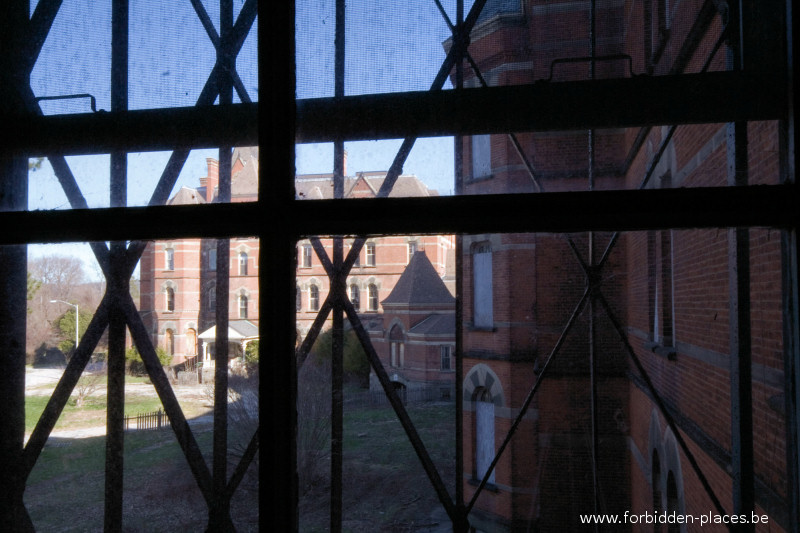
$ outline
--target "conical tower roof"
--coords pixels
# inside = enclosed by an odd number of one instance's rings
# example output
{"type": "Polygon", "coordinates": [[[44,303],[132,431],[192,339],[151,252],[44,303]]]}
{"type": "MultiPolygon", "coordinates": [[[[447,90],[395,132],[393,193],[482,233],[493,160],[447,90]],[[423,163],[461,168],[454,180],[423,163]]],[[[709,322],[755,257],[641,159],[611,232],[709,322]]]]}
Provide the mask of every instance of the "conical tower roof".
{"type": "Polygon", "coordinates": [[[428,258],[424,251],[416,251],[414,255],[392,291],[387,298],[382,301],[382,305],[437,306],[453,306],[455,301],[428,258]]]}

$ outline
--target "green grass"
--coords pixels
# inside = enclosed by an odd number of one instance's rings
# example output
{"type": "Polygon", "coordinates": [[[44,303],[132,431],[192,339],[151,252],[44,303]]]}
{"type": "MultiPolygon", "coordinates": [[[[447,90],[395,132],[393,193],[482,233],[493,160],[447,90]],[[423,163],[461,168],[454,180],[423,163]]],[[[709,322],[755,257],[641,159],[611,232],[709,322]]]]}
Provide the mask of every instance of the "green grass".
{"type": "MultiPolygon", "coordinates": [[[[94,395],[86,398],[84,405],[80,408],[76,407],[74,395],[70,398],[64,408],[54,429],[73,429],[105,425],[106,395],[94,395]]],[[[131,396],[126,397],[125,410],[125,416],[156,411],[163,408],[158,397],[144,396],[131,396]]],[[[26,396],[26,418],[25,422],[26,432],[31,432],[34,428],[49,399],[49,396],[26,396]]]]}

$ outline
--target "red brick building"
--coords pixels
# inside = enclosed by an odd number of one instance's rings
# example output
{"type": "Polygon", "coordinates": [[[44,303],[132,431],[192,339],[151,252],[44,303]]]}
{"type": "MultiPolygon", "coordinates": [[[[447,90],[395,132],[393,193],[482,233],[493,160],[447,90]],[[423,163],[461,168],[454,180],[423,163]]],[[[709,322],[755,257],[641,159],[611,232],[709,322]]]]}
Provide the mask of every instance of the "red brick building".
{"type": "MultiPolygon", "coordinates": [[[[348,295],[358,311],[365,315],[381,314],[381,302],[390,294],[416,252],[424,252],[440,279],[454,292],[454,255],[455,241],[452,235],[412,235],[408,236],[386,236],[368,237],[347,279],[348,295]]],[[[328,278],[308,238],[298,242],[297,259],[297,325],[299,338],[305,337],[329,291],[328,278]]],[[[375,197],[386,176],[386,172],[359,172],[354,176],[346,176],[344,190],[346,198],[360,198],[375,197]]],[[[333,197],[333,174],[297,176],[295,183],[298,197],[304,199],[328,199],[333,197]]],[[[418,178],[412,175],[400,175],[390,196],[415,197],[438,196],[437,191],[431,190],[418,178]]],[[[321,239],[329,257],[332,257],[332,239],[321,239]]],[[[345,239],[345,255],[348,251],[353,239],[345,239]]]]}
{"type": "MultiPolygon", "coordinates": [[[[411,390],[425,390],[427,399],[450,399],[454,398],[455,299],[424,252],[420,250],[414,253],[408,265],[387,297],[381,301],[383,313],[372,318],[367,324],[372,342],[393,383],[404,392],[411,390]]],[[[370,387],[373,391],[382,389],[373,372],[370,377],[370,387]]]]}
{"type": "MultiPolygon", "coordinates": [[[[751,358],[755,512],[768,515],[771,531],[790,527],[785,444],[780,231],[756,228],[742,234],[725,228],[715,230],[663,230],[620,234],[488,234],[463,237],[464,495],[468,503],[538,378],[543,380],[469,517],[476,531],[577,530],[581,513],[719,513],[710,492],[730,515],[734,510],[733,457],[742,447],[733,442],[736,402],[731,390],[740,373],[733,371],[741,329],[749,330],[751,358]],[[741,323],[734,317],[737,305],[751,304],[749,319],[741,323]],[[683,448],[657,402],[661,400],[692,457],[683,448]],[[736,252],[745,243],[749,273],[736,263],[736,252]],[[580,303],[589,283],[603,295],[580,303]],[[635,366],[625,342],[642,363],[646,377],[635,366]],[[596,420],[592,418],[592,382],[596,383],[596,420]],[[614,319],[604,310],[607,301],[614,319]]],[[[489,86],[590,79],[588,55],[605,58],[596,62],[594,78],[619,78],[642,73],[662,75],[726,69],[726,49],[714,50],[724,18],[709,2],[590,2],[489,1],[472,33],[469,51],[489,86]],[[596,5],[594,50],[590,38],[590,6],[596,5]]],[[[747,123],[747,150],[735,146],[732,124],[711,124],[579,131],[478,135],[462,139],[465,194],[718,186],[733,185],[742,172],[731,161],[746,152],[747,185],[781,182],[779,123],[747,123]]],[[[465,61],[465,87],[478,87],[482,82],[465,61]]],[[[654,525],[626,524],[624,530],[652,530],[654,525]]]]}
{"type": "MultiPolygon", "coordinates": [[[[154,344],[173,354],[175,363],[200,355],[213,359],[213,342],[204,342],[198,337],[215,324],[217,252],[217,241],[212,239],[178,239],[149,243],[140,261],[140,313],[153,338],[154,344]]],[[[239,321],[244,321],[240,328],[249,332],[258,326],[258,268],[259,240],[254,238],[243,237],[229,239],[229,288],[228,310],[232,328],[239,321]]],[[[257,196],[258,147],[235,148],[232,158],[232,202],[254,201],[257,196]]],[[[183,187],[169,200],[168,205],[202,204],[218,201],[219,161],[208,158],[208,175],[200,179],[198,188],[183,187]]],[[[235,342],[230,356],[240,355],[245,343],[235,342]]]]}
{"type": "MultiPolygon", "coordinates": [[[[187,358],[200,355],[213,360],[213,343],[199,337],[215,324],[217,249],[217,241],[209,239],[181,239],[150,243],[141,259],[141,313],[152,334],[156,345],[175,355],[177,364],[187,358]]],[[[389,295],[416,252],[423,252],[432,264],[440,282],[454,290],[454,240],[453,236],[386,236],[369,238],[347,281],[348,292],[357,309],[366,315],[381,314],[381,301],[389,295]]],[[[244,237],[230,239],[229,258],[230,285],[229,312],[232,327],[237,328],[237,321],[250,322],[240,324],[239,333],[250,332],[258,326],[258,239],[244,237]]],[[[298,243],[297,294],[297,327],[300,338],[305,336],[328,292],[328,277],[306,238],[298,243]]],[[[232,202],[254,201],[257,196],[258,148],[236,148],[232,158],[232,202]]],[[[169,200],[169,205],[199,204],[218,201],[219,165],[218,160],[208,159],[208,175],[200,179],[198,188],[183,187],[169,200]]],[[[332,197],[332,175],[303,175],[296,178],[297,196],[304,199],[323,199],[332,197]]],[[[374,197],[385,176],[385,172],[360,172],[346,179],[346,197],[374,197]]],[[[392,194],[399,196],[436,196],[437,192],[429,189],[416,176],[402,175],[397,182],[392,194]]],[[[252,335],[243,343],[232,343],[234,354],[238,354],[252,335]]],[[[322,239],[325,249],[332,254],[332,240],[322,239]]]]}

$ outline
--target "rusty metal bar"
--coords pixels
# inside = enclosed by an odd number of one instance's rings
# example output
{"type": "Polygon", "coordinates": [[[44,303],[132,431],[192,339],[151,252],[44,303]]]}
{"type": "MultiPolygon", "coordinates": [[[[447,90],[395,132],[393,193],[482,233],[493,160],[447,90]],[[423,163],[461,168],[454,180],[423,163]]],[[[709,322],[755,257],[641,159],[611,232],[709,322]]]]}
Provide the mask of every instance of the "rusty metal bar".
{"type": "MultiPolygon", "coordinates": [[[[213,459],[212,473],[213,485],[212,503],[209,507],[208,532],[225,531],[231,521],[230,512],[230,500],[225,497],[225,488],[227,484],[228,441],[228,395],[229,339],[228,335],[230,296],[230,241],[227,237],[216,241],[217,256],[216,273],[216,307],[215,316],[216,332],[215,345],[213,459]]],[[[219,91],[220,104],[231,104],[233,92],[231,81],[228,74],[232,69],[234,57],[224,45],[217,49],[218,78],[217,83],[219,91]]],[[[220,146],[219,151],[219,184],[218,201],[224,203],[231,202],[232,146],[220,146]]],[[[233,0],[220,0],[220,15],[221,41],[227,44],[233,21],[233,0]]]]}
{"type": "MultiPolygon", "coordinates": [[[[453,533],[460,533],[469,529],[465,501],[463,473],[464,469],[464,411],[463,406],[464,398],[463,377],[464,373],[463,356],[464,351],[463,326],[464,311],[463,306],[464,284],[462,273],[464,261],[464,242],[463,235],[457,234],[455,244],[456,293],[455,308],[455,461],[454,483],[455,487],[455,503],[458,521],[453,521],[452,527],[453,533]]],[[[454,139],[454,194],[464,195],[464,164],[463,136],[457,135],[454,139]]],[[[463,90],[464,82],[464,74],[463,61],[457,61],[455,90],[463,90]]],[[[464,0],[456,0],[456,24],[459,29],[463,25],[464,15],[464,0]]],[[[455,31],[439,1],[435,1],[455,37],[455,31]]],[[[465,49],[465,55],[472,65],[475,65],[469,53],[465,49]]]]}
{"type": "MultiPolygon", "coordinates": [[[[109,311],[108,346],[107,417],[105,456],[105,497],[104,530],[109,533],[122,531],[123,515],[124,438],[125,372],[125,349],[126,333],[125,318],[118,305],[122,296],[129,293],[128,282],[130,275],[126,267],[126,242],[111,242],[107,281],[108,291],[111,296],[112,305],[109,311]]],[[[128,110],[128,73],[129,9],[128,0],[112,0],[111,110],[116,112],[128,110]]],[[[123,151],[115,151],[110,154],[110,207],[123,207],[127,206],[127,154],[123,151]]]]}
{"type": "Polygon", "coordinates": [[[39,0],[27,26],[28,34],[28,39],[26,42],[26,51],[23,59],[26,71],[30,73],[34,66],[48,35],[57,14],[62,4],[62,0],[39,0]]]}
{"type": "Polygon", "coordinates": [[[212,505],[212,478],[202,454],[162,366],[159,361],[148,332],[129,293],[123,297],[120,306],[125,315],[126,321],[135,345],[140,354],[146,370],[163,406],[179,444],[201,492],[207,504],[212,505]]]}
{"type": "Polygon", "coordinates": [[[445,509],[451,520],[455,523],[461,521],[461,517],[449,494],[439,473],[430,457],[405,408],[395,389],[393,388],[389,377],[381,362],[357,313],[351,303],[346,301],[344,305],[345,312],[361,344],[365,350],[371,366],[384,391],[423,467],[437,494],[438,499],[445,509]]]}
{"type": "Polygon", "coordinates": [[[792,533],[800,532],[800,459],[797,454],[800,447],[800,428],[798,422],[798,409],[800,402],[800,302],[798,295],[800,291],[800,261],[798,261],[798,234],[796,229],[782,232],[782,270],[783,286],[782,295],[783,319],[784,383],[786,418],[787,503],[792,533]]]}
{"type": "MultiPolygon", "coordinates": [[[[731,413],[731,464],[733,512],[737,514],[751,514],[755,508],[752,394],[752,367],[750,313],[750,255],[749,228],[730,228],[728,232],[729,320],[730,364],[729,368],[731,413]]],[[[747,122],[738,121],[727,124],[727,186],[747,186],[749,180],[747,122]]],[[[750,24],[743,18],[745,2],[729,2],[728,45],[726,49],[726,70],[743,71],[743,27],[750,24]]],[[[755,526],[751,523],[737,526],[737,531],[755,531],[755,526]]]]}
{"type": "Polygon", "coordinates": [[[255,431],[239,462],[232,473],[225,490],[225,499],[230,500],[249,467],[253,461],[259,448],[259,441],[260,425],[255,431]]]}
{"type": "Polygon", "coordinates": [[[560,350],[569,332],[572,328],[575,322],[583,310],[590,296],[590,290],[586,289],[583,293],[559,338],[545,361],[536,380],[524,401],[517,416],[511,426],[495,456],[485,473],[466,508],[466,512],[469,513],[475,505],[480,494],[487,484],[491,474],[516,431],[525,415],[536,393],[547,374],[548,367],[560,350]]]}
{"type": "Polygon", "coordinates": [[[93,352],[108,324],[108,316],[112,298],[110,294],[106,292],[73,355],[70,359],[62,376],[55,388],[32,433],[24,450],[22,458],[22,467],[25,478],[29,476],[51,432],[93,352]]]}
{"type": "Polygon", "coordinates": [[[598,291],[596,298],[604,309],[616,332],[623,344],[629,356],[632,360],[659,410],[673,433],[678,444],[684,453],[692,468],[712,502],[716,511],[721,515],[727,514],[702,471],[697,461],[675,423],[673,418],[667,409],[644,367],[636,354],[620,324],[602,293],[598,291]]]}
{"type": "MultiPolygon", "coordinates": [[[[0,247],[0,269],[3,274],[0,284],[0,397],[4,403],[0,416],[0,519],[4,525],[16,527],[18,531],[34,531],[33,526],[24,504],[25,472],[20,459],[23,454],[25,427],[25,390],[26,298],[27,248],[23,246],[0,247]]],[[[4,30],[0,36],[0,46],[4,56],[0,66],[0,112],[13,113],[25,106],[16,94],[19,83],[29,84],[29,69],[25,68],[26,29],[28,25],[29,5],[28,0],[14,0],[4,5],[4,30]]],[[[28,159],[19,153],[0,158],[0,211],[27,209],[27,191],[28,159]]]]}
{"type": "MultiPolygon", "coordinates": [[[[330,292],[333,296],[332,322],[331,371],[331,452],[330,529],[332,533],[342,532],[343,510],[343,418],[344,401],[343,394],[343,360],[344,338],[343,301],[346,297],[346,275],[343,269],[343,238],[339,236],[333,238],[332,263],[332,275],[329,275],[330,292]]],[[[334,97],[341,97],[345,96],[346,12],[345,0],[336,0],[335,9],[335,30],[334,47],[335,51],[334,74],[334,97]]],[[[333,166],[333,199],[344,199],[344,142],[337,139],[334,143],[333,166]]]]}
{"type": "Polygon", "coordinates": [[[312,325],[300,346],[296,351],[297,368],[299,369],[303,366],[312,347],[327,320],[328,316],[333,308],[332,297],[331,293],[329,292],[318,313],[312,325]]]}

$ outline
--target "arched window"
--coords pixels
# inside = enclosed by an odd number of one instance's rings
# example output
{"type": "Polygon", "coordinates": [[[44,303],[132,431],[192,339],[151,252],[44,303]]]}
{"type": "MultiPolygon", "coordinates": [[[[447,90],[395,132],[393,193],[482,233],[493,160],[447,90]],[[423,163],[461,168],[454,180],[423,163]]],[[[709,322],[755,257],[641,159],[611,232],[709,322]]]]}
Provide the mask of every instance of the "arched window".
{"type": "Polygon", "coordinates": [[[246,295],[242,294],[239,297],[239,319],[248,319],[248,299],[246,295]]]}
{"type": "Polygon", "coordinates": [[[173,287],[167,287],[165,291],[166,295],[166,312],[173,312],[175,309],[175,293],[173,287]]]}
{"type": "MultiPolygon", "coordinates": [[[[667,476],[667,483],[666,487],[667,495],[667,513],[670,517],[674,513],[680,513],[679,506],[679,500],[678,489],[673,472],[670,470],[667,476]]],[[[668,524],[667,529],[668,533],[679,533],[681,530],[679,524],[672,523],[674,524],[668,524]]]]}
{"type": "Polygon", "coordinates": [[[216,307],[216,283],[210,283],[208,291],[206,297],[206,303],[207,307],[206,307],[208,311],[214,311],[216,307]]]}
{"type": "MultiPolygon", "coordinates": [[[[653,506],[653,511],[657,514],[662,512],[662,500],[661,477],[661,468],[659,456],[657,450],[653,450],[652,456],[651,471],[652,496],[653,506]]],[[[663,529],[660,524],[654,524],[654,532],[661,532],[663,529]]]]}
{"type": "Polygon", "coordinates": [[[367,311],[378,311],[378,290],[376,284],[370,284],[368,287],[368,298],[367,311]]]}
{"type": "Polygon", "coordinates": [[[165,250],[165,270],[174,270],[174,249],[170,248],[165,250]]]}
{"type": "Polygon", "coordinates": [[[360,310],[360,293],[358,285],[352,283],[349,288],[349,294],[350,300],[356,311],[360,310]]]}
{"type": "Polygon", "coordinates": [[[196,330],[189,328],[186,333],[186,344],[187,342],[186,351],[187,355],[197,355],[197,335],[196,330]]]}
{"type": "MultiPolygon", "coordinates": [[[[476,390],[473,398],[475,418],[475,462],[474,475],[476,479],[482,479],[486,473],[494,458],[495,452],[495,406],[492,400],[489,390],[481,387],[476,390]]],[[[495,471],[491,472],[488,483],[495,483],[495,471]]]]}
{"type": "Polygon", "coordinates": [[[313,311],[319,311],[319,288],[315,285],[310,285],[309,290],[309,309],[313,311]]]}
{"type": "Polygon", "coordinates": [[[392,327],[389,335],[390,347],[390,365],[393,367],[404,367],[404,336],[402,328],[398,325],[392,327]]]}
{"type": "Polygon", "coordinates": [[[242,251],[239,255],[239,275],[244,276],[248,275],[248,254],[242,251]]]}
{"type": "Polygon", "coordinates": [[[175,352],[174,333],[172,329],[166,329],[165,334],[165,349],[169,355],[174,355],[175,352]]]}

